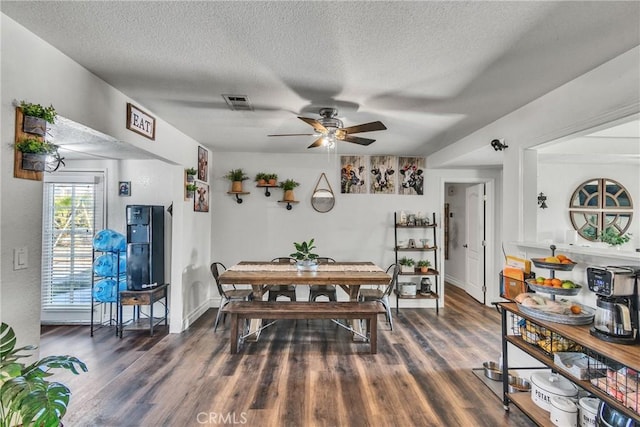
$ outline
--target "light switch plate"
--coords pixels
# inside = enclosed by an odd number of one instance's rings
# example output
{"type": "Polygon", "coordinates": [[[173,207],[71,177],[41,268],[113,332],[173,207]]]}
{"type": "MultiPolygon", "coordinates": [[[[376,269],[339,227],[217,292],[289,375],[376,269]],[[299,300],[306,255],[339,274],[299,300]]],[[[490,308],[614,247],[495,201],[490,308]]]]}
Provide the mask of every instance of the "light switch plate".
{"type": "Polygon", "coordinates": [[[14,270],[19,270],[28,268],[28,247],[23,247],[21,248],[14,248],[14,270]]]}

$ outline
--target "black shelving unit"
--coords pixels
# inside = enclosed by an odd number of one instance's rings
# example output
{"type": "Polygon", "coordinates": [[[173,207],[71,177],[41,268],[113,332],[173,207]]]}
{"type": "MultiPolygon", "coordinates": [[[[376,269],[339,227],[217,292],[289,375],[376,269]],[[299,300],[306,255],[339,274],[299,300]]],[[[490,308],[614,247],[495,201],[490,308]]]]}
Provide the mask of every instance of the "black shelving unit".
{"type": "Polygon", "coordinates": [[[428,224],[414,225],[409,225],[399,224],[398,212],[394,212],[394,242],[395,262],[398,263],[400,254],[409,252],[418,253],[430,254],[431,258],[431,265],[427,272],[421,272],[417,267],[412,273],[402,272],[399,275],[395,290],[396,300],[396,312],[399,313],[399,299],[434,299],[436,304],[436,313],[439,314],[439,278],[437,246],[437,235],[436,231],[437,225],[435,212],[432,213],[432,217],[428,224]],[[402,295],[399,288],[400,276],[423,277],[428,277],[433,280],[432,284],[434,288],[428,293],[423,294],[418,290],[415,296],[402,295]],[[402,238],[409,237],[408,233],[403,233],[404,229],[409,229],[413,231],[422,230],[424,231],[418,239],[419,241],[421,236],[428,237],[433,240],[433,244],[427,247],[399,247],[399,232],[403,234],[402,238]]]}
{"type": "Polygon", "coordinates": [[[94,331],[99,327],[109,326],[115,328],[115,334],[118,335],[118,321],[119,287],[121,279],[123,279],[126,272],[120,270],[120,256],[125,254],[125,251],[103,251],[93,250],[92,261],[92,274],[91,299],[90,336],[94,336],[94,331]],[[115,301],[97,301],[94,294],[95,287],[99,281],[104,279],[111,279],[116,282],[115,297],[115,301]],[[115,274],[101,275],[97,274],[95,270],[95,263],[98,257],[105,256],[114,256],[116,264],[115,274]],[[100,320],[97,320],[95,314],[96,309],[100,309],[101,313],[100,320]],[[102,316],[106,313],[106,319],[102,316]]]}

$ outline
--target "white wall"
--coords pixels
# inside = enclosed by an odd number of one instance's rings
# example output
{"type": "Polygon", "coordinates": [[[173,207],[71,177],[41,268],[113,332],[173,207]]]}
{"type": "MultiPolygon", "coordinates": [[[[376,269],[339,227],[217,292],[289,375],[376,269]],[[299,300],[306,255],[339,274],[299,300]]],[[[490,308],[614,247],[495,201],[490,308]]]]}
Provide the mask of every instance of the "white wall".
{"type": "MultiPolygon", "coordinates": [[[[636,47],[502,118],[430,156],[427,160],[428,167],[448,164],[459,156],[481,149],[496,137],[505,138],[509,148],[504,151],[502,191],[504,198],[501,205],[503,242],[507,253],[518,254],[518,247],[512,243],[531,235],[536,236],[537,214],[537,165],[535,153],[528,148],[638,113],[640,109],[640,47],[636,47]]],[[[499,273],[504,258],[496,257],[495,269],[499,273]]]]}
{"type": "MultiPolygon", "coordinates": [[[[621,246],[621,250],[632,251],[640,246],[640,161],[637,165],[623,164],[572,164],[538,163],[538,192],[543,192],[547,197],[548,209],[537,209],[537,227],[538,241],[551,240],[555,243],[570,243],[565,241],[565,231],[573,230],[569,215],[569,203],[574,190],[585,181],[596,178],[608,178],[619,182],[628,190],[633,202],[633,218],[631,226],[628,232],[632,233],[631,241],[621,246]]],[[[581,237],[578,237],[578,245],[593,245],[593,243],[581,237]]]]}
{"type": "MultiPolygon", "coordinates": [[[[172,307],[172,330],[183,326],[182,305],[182,282],[185,269],[190,268],[195,272],[186,276],[195,284],[202,282],[205,266],[191,266],[189,257],[194,244],[197,252],[207,254],[199,258],[208,258],[209,244],[206,237],[192,242],[181,237],[198,227],[208,232],[208,213],[194,219],[189,210],[183,208],[182,168],[195,165],[197,157],[197,143],[157,117],[156,140],[152,141],[125,129],[126,103],[132,102],[144,109],[141,105],[130,99],[6,16],[2,14],[1,29],[1,49],[2,53],[0,115],[2,144],[0,148],[2,212],[0,291],[2,296],[0,314],[2,320],[14,327],[21,343],[38,344],[40,332],[40,276],[42,205],[42,182],[13,178],[13,148],[8,145],[14,138],[15,109],[12,104],[14,100],[24,100],[48,105],[53,104],[60,115],[148,151],[171,163],[185,166],[173,168],[167,178],[168,186],[164,188],[150,188],[145,200],[155,200],[161,193],[163,201],[174,200],[174,235],[172,253],[174,266],[171,277],[171,300],[178,308],[172,307]],[[13,271],[13,248],[26,247],[29,253],[29,269],[13,271]]],[[[188,306],[200,304],[195,301],[188,306]]]]}
{"type": "MultiPolygon", "coordinates": [[[[294,252],[293,242],[315,238],[319,254],[346,261],[367,260],[385,267],[394,262],[393,212],[402,210],[414,212],[436,213],[438,242],[442,242],[442,218],[444,206],[443,180],[494,180],[500,185],[500,172],[495,170],[474,171],[426,170],[424,196],[414,196],[369,194],[340,194],[339,169],[338,161],[329,162],[326,155],[309,153],[297,154],[214,153],[212,164],[212,260],[221,261],[228,267],[242,260],[267,260],[294,252]],[[253,178],[256,172],[276,172],[280,180],[291,178],[302,184],[294,191],[299,202],[289,211],[279,201],[282,197],[282,189],[272,189],[272,197],[265,197],[263,189],[256,188],[254,181],[245,181],[245,190],[252,193],[243,197],[243,204],[237,204],[233,196],[226,194],[231,184],[223,178],[227,171],[241,167],[253,178]],[[310,199],[319,177],[324,172],[328,178],[336,198],[335,207],[327,213],[318,213],[311,206],[310,199]]],[[[443,246],[439,244],[439,266],[444,274],[443,246]]]]}
{"type": "Polygon", "coordinates": [[[340,194],[339,162],[335,157],[330,161],[326,154],[305,153],[299,154],[214,153],[212,165],[212,254],[214,259],[222,262],[228,267],[242,260],[268,260],[280,256],[287,256],[296,250],[292,243],[315,238],[318,255],[332,257],[337,260],[349,261],[366,260],[385,267],[394,262],[393,239],[393,212],[400,210],[429,213],[436,212],[439,221],[441,210],[438,205],[437,193],[437,178],[427,170],[425,181],[425,196],[411,196],[368,194],[340,194]],[[288,211],[281,202],[283,193],[281,189],[271,189],[272,197],[265,197],[264,190],[256,188],[253,181],[245,181],[245,190],[252,193],[243,197],[243,204],[237,204],[234,198],[228,194],[230,183],[222,178],[230,169],[241,168],[253,178],[257,172],[273,172],[278,174],[280,180],[291,178],[302,184],[295,191],[296,199],[301,201],[288,211]],[[335,208],[326,213],[319,213],[311,207],[310,198],[322,172],[326,174],[336,198],[335,208]]]}

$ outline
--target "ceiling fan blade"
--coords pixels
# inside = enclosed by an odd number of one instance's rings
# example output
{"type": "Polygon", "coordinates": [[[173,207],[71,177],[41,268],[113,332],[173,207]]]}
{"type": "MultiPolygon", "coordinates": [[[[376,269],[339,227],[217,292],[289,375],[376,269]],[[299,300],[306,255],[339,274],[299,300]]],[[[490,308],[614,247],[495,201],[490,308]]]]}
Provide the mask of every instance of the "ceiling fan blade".
{"type": "Polygon", "coordinates": [[[325,134],[329,132],[328,131],[322,123],[315,119],[303,117],[297,117],[312,126],[317,132],[325,134]]]}
{"type": "Polygon", "coordinates": [[[323,144],[324,136],[319,138],[315,141],[309,146],[307,147],[310,148],[314,148],[322,145],[323,144]]]}
{"type": "Polygon", "coordinates": [[[348,134],[364,132],[383,130],[387,129],[383,123],[379,121],[362,124],[341,129],[348,134]]]}
{"type": "Polygon", "coordinates": [[[340,139],[347,142],[355,143],[360,145],[367,146],[376,141],[373,139],[370,139],[348,135],[343,136],[345,137],[339,138],[340,139]]]}
{"type": "Polygon", "coordinates": [[[271,134],[266,136],[271,137],[289,136],[312,136],[316,134],[271,134]]]}

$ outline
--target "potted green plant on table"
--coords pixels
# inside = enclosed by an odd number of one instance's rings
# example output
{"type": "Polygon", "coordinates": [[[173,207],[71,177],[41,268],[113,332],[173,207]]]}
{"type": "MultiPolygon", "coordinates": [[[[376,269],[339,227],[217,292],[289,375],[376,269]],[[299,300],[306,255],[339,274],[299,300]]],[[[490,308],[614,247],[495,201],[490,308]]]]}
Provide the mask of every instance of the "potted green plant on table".
{"type": "Polygon", "coordinates": [[[21,140],[15,144],[17,150],[22,153],[22,169],[36,171],[44,171],[46,164],[47,156],[56,153],[58,146],[41,139],[33,137],[29,137],[21,140]]]}
{"type": "Polygon", "coordinates": [[[21,101],[20,108],[24,116],[23,121],[23,132],[28,133],[35,134],[43,137],[46,133],[46,123],[54,124],[57,115],[56,111],[52,105],[48,107],[44,107],[40,104],[28,103],[25,101],[21,101]]]}
{"type": "Polygon", "coordinates": [[[236,193],[243,193],[243,181],[249,179],[249,177],[240,167],[239,169],[233,169],[228,172],[225,176],[225,178],[232,182],[231,192],[236,193]]]}
{"type": "Polygon", "coordinates": [[[20,354],[21,351],[30,351],[36,349],[35,345],[15,348],[17,339],[12,328],[3,322],[0,327],[0,426],[11,426],[19,424],[25,426],[57,426],[61,425],[60,421],[66,413],[71,393],[67,386],[58,382],[52,382],[45,380],[54,374],[49,371],[54,368],[66,369],[78,375],[80,370],[87,373],[87,368],[85,364],[74,356],[48,356],[28,365],[19,362],[19,359],[29,357],[29,354],[20,354]]]}
{"type": "Polygon", "coordinates": [[[195,175],[197,174],[197,170],[194,168],[186,168],[185,171],[187,178],[187,182],[194,182],[195,180],[195,175]]]}
{"type": "Polygon", "coordinates": [[[415,260],[406,256],[401,258],[398,262],[401,265],[401,269],[402,273],[414,273],[415,271],[414,267],[415,263],[415,260]]]}
{"type": "Polygon", "coordinates": [[[427,273],[431,264],[429,260],[419,260],[416,265],[420,270],[423,273],[427,273]]]}
{"type": "Polygon", "coordinates": [[[316,248],[314,244],[314,237],[308,241],[303,241],[299,243],[295,242],[293,243],[296,251],[289,256],[297,260],[296,265],[299,270],[304,271],[317,271],[317,261],[318,255],[312,252],[316,248]]]}
{"type": "Polygon", "coordinates": [[[601,235],[599,240],[601,241],[615,247],[619,247],[624,244],[630,241],[632,234],[630,233],[622,234],[617,230],[614,227],[608,226],[601,235]]]}
{"type": "Polygon", "coordinates": [[[292,179],[287,179],[284,181],[280,182],[279,187],[283,189],[284,190],[283,201],[287,201],[290,202],[295,201],[295,198],[293,190],[298,186],[300,185],[299,183],[292,179]]]}

